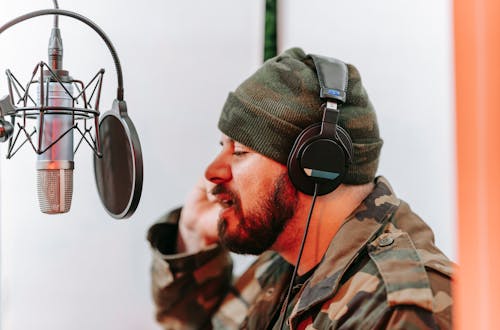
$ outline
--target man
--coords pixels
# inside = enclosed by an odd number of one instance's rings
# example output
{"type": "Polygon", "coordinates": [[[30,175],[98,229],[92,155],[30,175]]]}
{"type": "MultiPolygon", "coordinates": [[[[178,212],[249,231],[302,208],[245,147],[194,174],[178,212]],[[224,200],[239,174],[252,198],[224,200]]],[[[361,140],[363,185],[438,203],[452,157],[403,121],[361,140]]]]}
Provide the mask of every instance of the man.
{"type": "Polygon", "coordinates": [[[157,309],[157,320],[167,329],[277,329],[281,327],[295,329],[447,329],[451,327],[451,305],[450,282],[452,263],[435,247],[432,230],[404,203],[396,197],[386,179],[375,176],[381,145],[375,114],[355,66],[348,65],[347,97],[339,112],[338,125],[346,130],[352,141],[352,155],[343,182],[332,192],[317,197],[301,192],[289,178],[287,159],[296,138],[308,126],[322,121],[324,100],[320,99],[318,77],[313,60],[300,49],[294,48],[270,60],[229,95],[219,120],[221,151],[207,168],[204,181],[200,181],[182,208],[169,213],[150,229],[148,236],[154,251],[153,274],[153,293],[157,309]],[[239,253],[259,255],[253,265],[238,279],[232,280],[232,265],[228,250],[239,253]],[[303,251],[300,247],[312,202],[314,206],[303,251]],[[288,289],[300,253],[297,275],[288,289]]]}

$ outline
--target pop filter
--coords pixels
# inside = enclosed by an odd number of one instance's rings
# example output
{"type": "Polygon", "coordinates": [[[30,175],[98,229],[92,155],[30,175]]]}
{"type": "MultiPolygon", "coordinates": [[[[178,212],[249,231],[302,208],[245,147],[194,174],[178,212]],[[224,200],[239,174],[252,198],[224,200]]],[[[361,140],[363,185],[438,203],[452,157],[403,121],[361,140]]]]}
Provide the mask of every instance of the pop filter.
{"type": "Polygon", "coordinates": [[[117,219],[122,219],[131,216],[137,207],[141,196],[143,177],[143,168],[142,153],[138,135],[133,124],[128,115],[125,101],[114,100],[112,109],[101,116],[98,133],[100,137],[102,156],[94,154],[94,168],[96,184],[100,197],[101,201],[110,215],[117,219]]]}

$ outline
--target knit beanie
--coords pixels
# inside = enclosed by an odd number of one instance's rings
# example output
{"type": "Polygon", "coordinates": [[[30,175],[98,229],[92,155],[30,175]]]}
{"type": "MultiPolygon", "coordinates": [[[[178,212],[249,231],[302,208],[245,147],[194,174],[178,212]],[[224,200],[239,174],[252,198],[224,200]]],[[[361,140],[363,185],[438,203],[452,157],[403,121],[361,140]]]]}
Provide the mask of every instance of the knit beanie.
{"type": "MultiPolygon", "coordinates": [[[[321,122],[323,114],[321,106],[325,101],[320,99],[318,78],[312,58],[307,56],[301,48],[292,48],[280,55],[266,61],[263,66],[241,84],[235,91],[230,93],[224,105],[218,124],[219,129],[229,137],[267,157],[285,165],[294,143],[300,132],[311,124],[321,122]]],[[[350,184],[362,184],[370,182],[374,179],[377,168],[382,141],[380,137],[374,109],[362,84],[359,73],[354,66],[348,64],[348,80],[346,101],[340,108],[338,124],[348,132],[353,144],[353,156],[343,183],[350,184]]]]}

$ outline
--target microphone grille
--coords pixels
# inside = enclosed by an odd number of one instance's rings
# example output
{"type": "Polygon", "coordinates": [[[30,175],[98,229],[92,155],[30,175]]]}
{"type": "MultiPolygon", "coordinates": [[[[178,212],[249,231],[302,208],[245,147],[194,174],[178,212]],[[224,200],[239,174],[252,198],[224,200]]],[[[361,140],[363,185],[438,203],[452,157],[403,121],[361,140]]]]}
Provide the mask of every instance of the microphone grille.
{"type": "Polygon", "coordinates": [[[37,183],[38,199],[41,212],[51,214],[64,213],[68,212],[71,206],[73,187],[73,169],[39,169],[37,172],[37,183]]]}

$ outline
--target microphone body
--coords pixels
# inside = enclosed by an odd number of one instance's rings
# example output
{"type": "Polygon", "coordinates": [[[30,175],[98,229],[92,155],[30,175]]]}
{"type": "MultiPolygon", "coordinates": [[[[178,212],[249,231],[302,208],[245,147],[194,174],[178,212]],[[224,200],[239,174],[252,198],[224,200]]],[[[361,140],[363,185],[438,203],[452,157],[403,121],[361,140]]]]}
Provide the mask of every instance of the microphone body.
{"type": "MultiPolygon", "coordinates": [[[[73,171],[74,167],[73,140],[73,134],[72,129],[73,123],[71,114],[51,114],[49,109],[43,117],[43,123],[40,116],[38,128],[43,130],[43,134],[40,135],[42,152],[64,134],[62,138],[37,157],[37,184],[38,198],[40,209],[43,213],[54,214],[68,212],[71,206],[71,202],[73,189],[73,171]]],[[[72,107],[72,83],[47,82],[45,92],[46,106],[67,107],[72,107]]],[[[39,97],[38,104],[43,104],[39,97]]]]}

